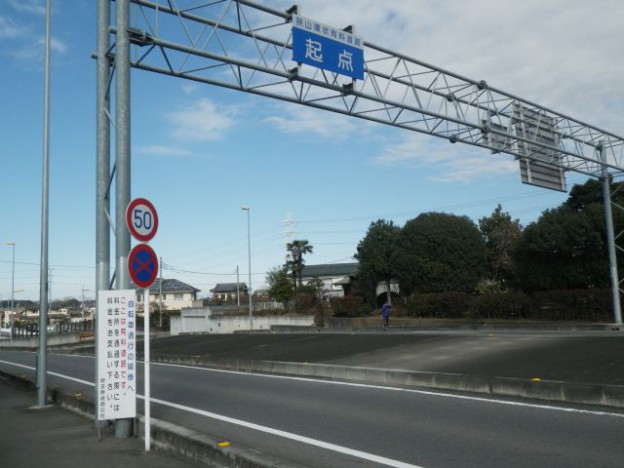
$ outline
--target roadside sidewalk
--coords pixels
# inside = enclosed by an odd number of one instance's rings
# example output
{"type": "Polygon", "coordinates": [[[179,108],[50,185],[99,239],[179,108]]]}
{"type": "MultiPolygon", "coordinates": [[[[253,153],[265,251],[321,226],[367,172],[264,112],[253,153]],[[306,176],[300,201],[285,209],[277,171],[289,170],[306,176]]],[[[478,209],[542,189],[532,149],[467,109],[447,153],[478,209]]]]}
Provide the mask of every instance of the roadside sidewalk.
{"type": "Polygon", "coordinates": [[[174,455],[152,447],[151,452],[145,452],[143,440],[135,438],[122,439],[114,437],[112,428],[103,428],[100,442],[93,422],[56,405],[43,408],[34,408],[36,397],[33,393],[22,390],[3,380],[0,380],[0,465],[13,468],[63,468],[85,466],[92,468],[187,468],[201,465],[178,458],[174,455]]]}

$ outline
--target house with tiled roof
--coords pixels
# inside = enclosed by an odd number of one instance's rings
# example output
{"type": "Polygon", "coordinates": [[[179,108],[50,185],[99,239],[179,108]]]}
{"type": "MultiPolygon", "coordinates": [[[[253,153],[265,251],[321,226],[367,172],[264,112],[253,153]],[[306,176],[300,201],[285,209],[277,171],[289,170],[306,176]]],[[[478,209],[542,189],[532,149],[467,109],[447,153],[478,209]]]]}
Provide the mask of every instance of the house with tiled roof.
{"type": "MultiPolygon", "coordinates": [[[[159,303],[162,295],[162,302],[166,310],[179,310],[188,307],[193,307],[197,301],[197,293],[201,291],[194,287],[176,279],[162,279],[162,288],[161,285],[161,279],[157,278],[149,289],[149,299],[150,303],[159,303]]],[[[137,292],[137,300],[140,308],[143,303],[144,290],[138,287],[137,292]]]]}
{"type": "Polygon", "coordinates": [[[325,298],[334,297],[340,297],[349,294],[353,278],[357,275],[358,263],[340,263],[328,264],[304,265],[302,272],[302,281],[305,284],[314,279],[320,279],[323,283],[323,295],[325,298]]]}
{"type": "Polygon", "coordinates": [[[213,296],[213,300],[217,301],[228,302],[236,302],[239,295],[246,294],[247,290],[247,286],[246,283],[217,283],[214,288],[210,290],[213,296]]]}
{"type": "MultiPolygon", "coordinates": [[[[313,279],[317,278],[323,281],[323,296],[326,298],[335,297],[339,297],[350,294],[353,281],[357,277],[359,263],[340,263],[330,264],[304,265],[302,272],[302,280],[305,285],[313,279]]],[[[385,301],[387,288],[385,281],[380,281],[377,286],[376,291],[377,300],[380,305],[385,301]]],[[[400,293],[398,281],[392,280],[390,283],[390,292],[397,297],[400,293]]]]}

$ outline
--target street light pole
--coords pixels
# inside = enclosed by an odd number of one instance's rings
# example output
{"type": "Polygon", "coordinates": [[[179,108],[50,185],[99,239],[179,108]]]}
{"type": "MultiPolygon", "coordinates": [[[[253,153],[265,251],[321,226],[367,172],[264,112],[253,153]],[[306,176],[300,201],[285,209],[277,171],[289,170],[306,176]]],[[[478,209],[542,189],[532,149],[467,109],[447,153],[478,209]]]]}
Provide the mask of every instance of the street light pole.
{"type": "Polygon", "coordinates": [[[250,231],[250,206],[244,206],[240,209],[247,212],[247,216],[248,250],[248,283],[249,281],[248,289],[249,311],[249,322],[250,330],[253,330],[253,314],[252,291],[251,266],[251,254],[250,231]]]}
{"type": "Polygon", "coordinates": [[[13,314],[14,310],[14,296],[15,290],[14,286],[15,268],[15,242],[9,242],[5,244],[11,246],[12,246],[12,272],[11,293],[11,311],[13,314]]]}
{"type": "Polygon", "coordinates": [[[49,246],[49,161],[50,143],[49,139],[50,129],[50,69],[51,47],[51,0],[46,0],[45,39],[45,70],[44,79],[43,152],[41,230],[40,294],[39,317],[39,345],[37,363],[37,396],[38,406],[43,408],[47,403],[47,334],[48,302],[48,287],[49,275],[48,268],[49,246]]]}

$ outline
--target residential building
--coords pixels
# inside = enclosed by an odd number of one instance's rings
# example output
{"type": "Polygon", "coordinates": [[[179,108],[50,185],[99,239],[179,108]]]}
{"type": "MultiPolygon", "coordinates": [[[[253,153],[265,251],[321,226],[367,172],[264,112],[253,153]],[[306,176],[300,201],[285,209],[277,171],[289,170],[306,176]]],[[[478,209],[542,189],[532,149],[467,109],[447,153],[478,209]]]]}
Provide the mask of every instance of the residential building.
{"type": "Polygon", "coordinates": [[[323,282],[323,298],[337,297],[341,297],[349,294],[353,278],[357,275],[358,263],[336,263],[332,264],[304,265],[302,272],[302,280],[305,285],[313,279],[317,278],[323,282]]]}
{"type": "MultiPolygon", "coordinates": [[[[162,293],[162,301],[163,305],[166,310],[180,310],[187,307],[192,307],[196,305],[197,298],[197,294],[200,290],[176,279],[162,279],[162,289],[161,286],[161,279],[157,278],[149,289],[149,299],[150,303],[160,303],[162,293]]],[[[144,290],[137,287],[137,300],[139,308],[143,308],[144,294],[144,290]]]]}
{"type": "Polygon", "coordinates": [[[237,303],[238,297],[244,294],[246,298],[247,287],[246,283],[217,283],[214,288],[210,290],[214,301],[228,303],[237,303]]]}

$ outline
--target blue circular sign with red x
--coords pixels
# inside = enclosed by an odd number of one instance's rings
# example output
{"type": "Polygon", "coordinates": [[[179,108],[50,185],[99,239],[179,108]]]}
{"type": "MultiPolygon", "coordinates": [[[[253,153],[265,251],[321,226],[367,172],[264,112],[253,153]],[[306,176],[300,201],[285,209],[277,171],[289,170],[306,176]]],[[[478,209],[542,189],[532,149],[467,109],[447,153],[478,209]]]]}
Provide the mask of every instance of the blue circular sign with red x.
{"type": "Polygon", "coordinates": [[[131,251],[128,258],[128,265],[130,277],[137,286],[141,288],[149,288],[156,278],[158,273],[158,260],[155,252],[148,244],[138,244],[131,251]]]}

